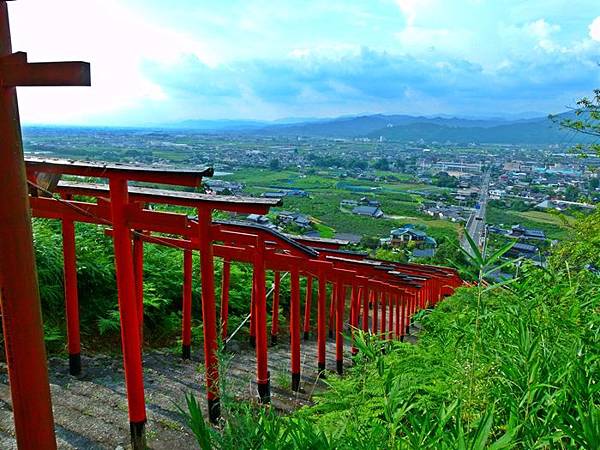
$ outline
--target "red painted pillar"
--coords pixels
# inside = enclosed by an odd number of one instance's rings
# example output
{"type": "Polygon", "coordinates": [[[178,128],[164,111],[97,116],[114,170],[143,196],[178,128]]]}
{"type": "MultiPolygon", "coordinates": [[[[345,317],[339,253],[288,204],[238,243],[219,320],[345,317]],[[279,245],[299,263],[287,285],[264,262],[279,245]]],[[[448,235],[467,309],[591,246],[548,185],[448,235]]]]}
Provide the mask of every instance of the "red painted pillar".
{"type": "Polygon", "coordinates": [[[81,372],[80,339],[79,311],[76,260],[75,227],[72,220],[62,220],[63,250],[64,288],[65,297],[67,326],[67,336],[69,359],[69,371],[71,375],[79,375],[81,372]]]}
{"type": "Polygon", "coordinates": [[[303,334],[304,340],[308,340],[310,332],[310,324],[312,296],[312,287],[313,283],[312,276],[308,275],[306,278],[306,287],[305,304],[304,327],[303,334]]]}
{"type": "Polygon", "coordinates": [[[389,319],[388,326],[388,339],[393,339],[394,323],[394,295],[396,295],[392,292],[390,291],[388,292],[389,310],[388,315],[389,319]]]}
{"type": "Polygon", "coordinates": [[[267,322],[266,317],[267,313],[266,296],[266,285],[264,251],[264,243],[261,238],[257,238],[257,244],[255,253],[254,268],[255,293],[254,302],[254,306],[256,333],[257,382],[259,398],[262,403],[270,403],[270,378],[268,369],[267,330],[267,322]]]}
{"type": "Polygon", "coordinates": [[[218,346],[217,342],[216,313],[214,283],[214,265],[213,248],[211,228],[212,224],[212,211],[208,209],[198,208],[198,216],[200,247],[201,282],[202,296],[202,312],[204,336],[204,346],[206,381],[209,419],[212,423],[216,423],[220,417],[220,397],[218,377],[219,378],[217,352],[218,346]]]}
{"type": "Polygon", "coordinates": [[[142,363],[138,316],[136,300],[136,292],[130,231],[127,221],[126,213],[128,201],[128,193],[127,180],[114,178],[109,180],[113,231],[113,237],[121,328],[121,333],[129,414],[132,445],[135,449],[145,448],[145,437],[144,430],[146,418],[142,363]]]}
{"type": "Polygon", "coordinates": [[[407,300],[408,294],[404,293],[403,293],[401,297],[401,339],[403,340],[404,335],[407,333],[407,300]]]}
{"type": "Polygon", "coordinates": [[[396,293],[394,296],[395,308],[395,337],[396,339],[400,339],[401,333],[401,294],[396,293]]]}
{"type": "Polygon", "coordinates": [[[362,291],[362,287],[358,287],[357,285],[353,285],[352,288],[351,300],[350,323],[351,325],[352,355],[357,355],[358,349],[354,345],[354,337],[355,329],[358,328],[358,319],[360,307],[360,302],[362,291]]]}
{"type": "Polygon", "coordinates": [[[228,321],[229,294],[230,276],[231,262],[227,259],[223,259],[223,263],[221,285],[221,311],[220,309],[221,317],[221,336],[223,343],[225,342],[227,337],[228,321]]]}
{"type": "Polygon", "coordinates": [[[183,268],[182,317],[182,359],[191,359],[191,326],[192,304],[192,290],[193,268],[193,259],[192,250],[184,249],[183,268]]]}
{"type": "Polygon", "coordinates": [[[318,282],[318,294],[317,327],[318,364],[318,368],[321,375],[326,367],[326,307],[327,285],[325,274],[321,273],[318,282]]]}
{"type": "Polygon", "coordinates": [[[344,335],[343,325],[344,321],[345,306],[346,288],[340,279],[336,291],[337,300],[336,307],[336,368],[339,375],[343,374],[343,357],[344,335]]]}
{"type": "Polygon", "coordinates": [[[256,285],[256,279],[255,274],[253,271],[252,282],[251,298],[250,307],[250,328],[249,333],[250,344],[254,349],[256,346],[256,320],[255,307],[256,285]]]}
{"type": "Polygon", "coordinates": [[[275,345],[277,342],[279,330],[279,311],[280,289],[281,277],[280,272],[276,271],[274,273],[274,288],[273,292],[272,315],[271,338],[271,344],[275,345]]]}
{"type": "Polygon", "coordinates": [[[383,290],[381,292],[381,328],[382,338],[385,338],[387,327],[387,323],[386,306],[388,299],[387,291],[383,290]]]}
{"type": "Polygon", "coordinates": [[[372,331],[374,335],[378,334],[379,330],[378,325],[379,295],[379,291],[377,290],[373,290],[373,308],[372,331]]]}
{"type": "Polygon", "coordinates": [[[410,328],[413,314],[414,314],[416,310],[416,306],[418,299],[418,293],[413,293],[413,294],[409,296],[409,309],[407,315],[407,320],[406,333],[410,335],[410,328]]]}
{"type": "Polygon", "coordinates": [[[301,370],[300,359],[300,294],[299,275],[298,271],[295,267],[291,272],[291,289],[290,312],[290,328],[291,350],[292,391],[300,391],[300,374],[301,370]]]}
{"type": "Polygon", "coordinates": [[[144,256],[143,241],[137,233],[134,233],[133,240],[133,253],[134,273],[136,293],[136,304],[138,319],[140,338],[140,344],[143,349],[144,338],[143,340],[144,332],[143,334],[144,320],[144,309],[143,300],[144,296],[143,285],[143,266],[144,256]]]}
{"type": "MultiPolygon", "coordinates": [[[[16,91],[15,87],[0,87],[0,192],[0,298],[3,328],[17,444],[21,449],[55,449],[56,445],[46,360],[35,257],[32,240],[32,231],[22,147],[16,91]]],[[[0,3],[0,58],[12,53],[6,1],[0,3]]]]}
{"type": "Polygon", "coordinates": [[[337,287],[337,283],[333,283],[331,291],[329,310],[329,319],[328,334],[329,338],[334,338],[335,311],[335,307],[337,296],[336,291],[337,287]]]}
{"type": "Polygon", "coordinates": [[[363,295],[362,302],[363,300],[362,319],[362,328],[364,332],[368,332],[369,328],[369,297],[371,292],[367,285],[365,287],[362,294],[363,295]]]}

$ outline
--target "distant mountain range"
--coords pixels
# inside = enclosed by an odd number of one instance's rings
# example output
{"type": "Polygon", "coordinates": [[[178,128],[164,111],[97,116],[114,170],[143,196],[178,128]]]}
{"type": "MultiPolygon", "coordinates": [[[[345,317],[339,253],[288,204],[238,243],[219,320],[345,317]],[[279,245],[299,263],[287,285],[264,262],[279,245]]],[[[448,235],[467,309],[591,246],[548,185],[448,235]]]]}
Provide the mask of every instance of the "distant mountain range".
{"type": "MultiPolygon", "coordinates": [[[[573,139],[573,132],[561,128],[556,122],[544,117],[513,120],[497,118],[487,119],[471,119],[451,117],[427,117],[421,116],[376,114],[325,119],[304,118],[300,119],[284,119],[273,122],[242,120],[192,120],[171,124],[162,128],[184,129],[208,132],[273,136],[292,136],[338,138],[360,138],[381,139],[394,142],[449,142],[462,144],[477,143],[518,144],[570,144],[573,139]]],[[[558,116],[559,120],[569,117],[572,113],[565,113],[558,116]]],[[[585,137],[578,136],[577,141],[585,141],[585,137]]]]}
{"type": "MultiPolygon", "coordinates": [[[[557,144],[570,143],[573,138],[573,133],[563,129],[556,123],[545,117],[515,120],[501,119],[466,119],[455,117],[428,117],[420,116],[375,114],[358,116],[342,117],[331,119],[285,119],[274,122],[267,122],[244,120],[190,120],[163,127],[222,133],[262,135],[267,136],[293,136],[339,138],[368,138],[396,142],[450,142],[462,144],[477,143],[516,144],[557,144]]],[[[559,119],[567,117],[570,113],[559,115],[559,119]]]]}

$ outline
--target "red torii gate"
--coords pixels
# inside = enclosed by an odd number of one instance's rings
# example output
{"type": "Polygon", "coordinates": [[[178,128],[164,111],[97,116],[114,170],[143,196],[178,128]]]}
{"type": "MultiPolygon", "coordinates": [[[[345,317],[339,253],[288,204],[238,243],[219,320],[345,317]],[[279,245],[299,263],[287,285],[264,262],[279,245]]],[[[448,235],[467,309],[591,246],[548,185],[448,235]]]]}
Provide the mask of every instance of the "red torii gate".
{"type": "MultiPolygon", "coordinates": [[[[6,1],[0,0],[0,106],[0,126],[4,147],[0,148],[0,166],[9,174],[0,181],[0,194],[4,194],[0,212],[0,277],[3,324],[18,444],[22,448],[55,448],[55,442],[35,269],[15,87],[46,85],[89,85],[89,65],[82,63],[28,64],[24,53],[12,53],[6,1]]],[[[139,203],[144,201],[143,193],[129,192],[127,180],[145,181],[190,186],[198,186],[202,177],[211,175],[211,171],[170,171],[156,168],[130,169],[89,164],[75,168],[65,163],[58,173],[85,174],[109,179],[110,202],[98,199],[98,204],[71,201],[68,196],[60,205],[68,205],[70,216],[67,210],[52,211],[58,204],[54,200],[31,197],[31,206],[46,217],[93,222],[99,218],[113,229],[123,348],[133,447],[142,448],[145,414],[140,348],[140,259],[142,254],[138,245],[132,255],[130,231],[151,228],[160,233],[187,226],[200,251],[201,256],[203,319],[205,326],[205,349],[210,418],[218,416],[218,393],[209,388],[216,383],[216,322],[213,255],[213,234],[231,232],[219,229],[211,222],[211,213],[216,205],[197,207],[198,216],[197,223],[190,226],[188,219],[176,214],[160,213],[144,210],[139,203]],[[139,194],[138,204],[132,198],[139,194]]],[[[318,278],[320,288],[329,280],[338,286],[335,296],[336,326],[336,358],[339,370],[343,355],[343,325],[347,286],[352,287],[354,314],[352,320],[356,320],[360,287],[356,280],[360,278],[356,271],[332,266],[330,262],[286,254],[273,253],[272,260],[280,260],[280,270],[292,271],[292,291],[299,296],[298,263],[311,262],[310,275],[318,278]]],[[[67,310],[72,312],[68,325],[70,337],[77,341],[74,327],[77,322],[73,292],[71,230],[68,224],[63,230],[68,245],[65,271],[71,274],[66,282],[69,287],[67,310]]],[[[264,283],[257,282],[253,311],[257,322],[257,344],[266,345],[266,305],[264,301],[264,283]]],[[[256,251],[255,267],[259,272],[257,279],[264,280],[265,246],[260,235],[251,235],[241,250],[246,253],[253,243],[256,251]]],[[[318,335],[324,337],[325,290],[319,289],[318,335]]],[[[293,310],[292,342],[299,343],[299,299],[295,298],[293,310]]],[[[361,281],[368,288],[371,284],[386,291],[392,284],[366,279],[361,281]]],[[[264,358],[258,369],[259,383],[269,379],[264,358]]],[[[292,373],[299,378],[299,353],[292,356],[292,373]]],[[[70,364],[72,370],[77,370],[79,349],[74,346],[70,364]]],[[[35,162],[32,162],[30,181],[37,183],[35,162]]],[[[173,205],[173,197],[163,201],[173,205]]],[[[244,233],[235,232],[238,241],[244,233]]],[[[45,165],[42,173],[49,173],[45,165]]]]}
{"type": "MultiPolygon", "coordinates": [[[[298,391],[300,382],[299,274],[301,265],[305,274],[319,278],[318,351],[318,368],[324,368],[325,319],[325,283],[330,280],[336,287],[331,319],[335,318],[336,342],[336,362],[338,373],[343,371],[343,327],[347,286],[352,288],[350,325],[357,326],[360,306],[360,288],[364,287],[363,299],[368,300],[369,289],[381,296],[383,306],[387,295],[390,307],[396,306],[396,336],[402,336],[404,325],[417,307],[415,299],[421,287],[419,283],[430,277],[417,277],[389,269],[397,269],[386,262],[336,257],[315,251],[285,236],[259,226],[230,222],[213,222],[202,232],[202,208],[265,213],[268,208],[264,199],[246,199],[208,196],[199,194],[130,187],[127,194],[132,203],[123,204],[126,239],[131,243],[130,229],[183,235],[183,240],[139,233],[133,236],[140,240],[183,248],[186,255],[191,255],[191,249],[199,249],[202,256],[207,245],[212,250],[209,261],[212,275],[212,254],[228,259],[253,263],[255,270],[251,311],[257,332],[257,383],[261,401],[268,402],[270,395],[267,359],[265,278],[264,269],[292,272],[292,293],[290,329],[292,341],[292,388],[298,391]],[[142,209],[144,203],[163,203],[193,207],[199,211],[197,220],[184,215],[142,209]],[[369,272],[370,279],[357,274],[369,272]],[[213,244],[213,241],[223,242],[227,245],[213,244]],[[406,298],[412,289],[416,292],[406,298]],[[398,288],[398,282],[406,288],[398,288]]],[[[58,183],[57,190],[67,199],[75,195],[91,196],[97,198],[97,204],[67,200],[59,201],[41,197],[31,198],[31,204],[36,215],[63,220],[110,224],[115,201],[122,201],[118,195],[116,200],[109,180],[109,186],[66,182],[58,183]]],[[[131,169],[124,166],[38,160],[33,158],[27,161],[28,177],[35,186],[38,174],[59,173],[103,177],[113,180],[117,173],[132,170],[129,178],[138,179],[145,169],[139,168],[131,169]]],[[[218,418],[218,393],[215,388],[218,375],[216,361],[211,359],[210,349],[216,348],[214,277],[211,289],[212,312],[206,313],[207,295],[203,289],[203,313],[209,409],[209,415],[213,421],[218,418]]],[[[191,301],[185,298],[190,284],[189,259],[184,274],[183,356],[189,356],[189,330],[191,301]]],[[[368,329],[368,303],[363,304],[363,329],[368,329]]],[[[372,330],[377,333],[377,308],[374,309],[372,330]]],[[[383,333],[388,316],[382,308],[381,316],[383,333]]],[[[389,314],[389,338],[392,334],[393,315],[389,314]]],[[[132,427],[133,443],[140,436],[132,427]]],[[[130,320],[131,327],[134,331],[140,324],[130,320]]],[[[134,319],[139,321],[141,304],[134,319]]],[[[142,398],[137,410],[144,411],[142,398]]],[[[117,230],[113,225],[115,248],[117,230]]],[[[134,279],[139,286],[140,276],[134,279]]],[[[163,176],[162,183],[170,179],[163,176]]],[[[139,336],[136,331],[129,336],[139,336]]],[[[203,281],[207,271],[203,270],[203,281]]]]}
{"type": "Polygon", "coordinates": [[[28,207],[21,132],[16,90],[16,86],[90,86],[90,65],[82,62],[47,63],[28,63],[26,53],[13,53],[6,0],[0,0],[0,137],[0,167],[2,171],[0,183],[0,277],[2,318],[17,443],[23,449],[47,449],[56,447],[41,316],[30,216],[28,207]]]}

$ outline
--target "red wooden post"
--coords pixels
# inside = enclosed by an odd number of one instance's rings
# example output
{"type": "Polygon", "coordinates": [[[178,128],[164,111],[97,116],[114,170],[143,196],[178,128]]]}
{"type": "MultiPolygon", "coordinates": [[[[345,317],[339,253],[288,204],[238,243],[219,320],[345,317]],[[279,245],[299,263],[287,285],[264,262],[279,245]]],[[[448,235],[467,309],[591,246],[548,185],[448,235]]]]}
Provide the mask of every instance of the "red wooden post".
{"type": "Polygon", "coordinates": [[[256,322],[255,305],[256,285],[256,281],[254,272],[253,271],[252,282],[251,294],[250,309],[250,318],[249,341],[251,346],[255,349],[256,343],[256,322]]]}
{"type": "Polygon", "coordinates": [[[275,345],[277,342],[279,330],[279,310],[280,290],[281,276],[279,271],[274,271],[274,288],[273,292],[272,315],[271,338],[271,344],[275,345]]]}
{"type": "Polygon", "coordinates": [[[73,221],[64,219],[62,223],[63,249],[64,283],[67,325],[67,336],[69,359],[69,371],[71,375],[77,375],[81,373],[80,341],[79,309],[77,280],[76,257],[75,230],[73,221]]]}
{"type": "Polygon", "coordinates": [[[136,290],[136,300],[138,319],[140,338],[140,344],[143,349],[143,339],[144,333],[143,334],[144,323],[144,309],[143,300],[144,296],[143,283],[143,266],[144,256],[143,241],[137,233],[135,233],[133,239],[134,273],[136,290]]]}
{"type": "Polygon", "coordinates": [[[291,289],[290,312],[290,328],[291,350],[292,391],[300,391],[300,374],[301,370],[300,359],[300,295],[299,274],[298,269],[293,268],[291,272],[291,289]]]}
{"type": "Polygon", "coordinates": [[[192,294],[193,264],[192,249],[184,249],[183,269],[182,322],[182,359],[191,359],[191,327],[192,305],[192,294]]]}
{"type": "Polygon", "coordinates": [[[335,307],[337,296],[336,291],[337,287],[337,283],[333,283],[332,286],[330,299],[329,312],[329,319],[328,334],[329,338],[333,338],[334,336],[335,311],[335,307]]]}
{"type": "Polygon", "coordinates": [[[199,228],[202,301],[202,310],[204,337],[205,371],[206,375],[207,395],[209,419],[212,423],[216,423],[220,417],[220,399],[218,374],[216,315],[214,283],[214,265],[212,235],[211,231],[212,213],[211,209],[198,208],[198,222],[199,228]]]}
{"type": "Polygon", "coordinates": [[[228,258],[223,260],[221,291],[221,338],[224,343],[227,337],[228,319],[229,293],[230,277],[231,262],[228,258]]]}
{"type": "Polygon", "coordinates": [[[395,294],[392,291],[388,292],[389,309],[388,316],[389,314],[388,335],[388,339],[393,339],[394,323],[394,298],[395,294]]]}
{"type": "Polygon", "coordinates": [[[320,374],[322,374],[326,367],[326,308],[327,286],[326,278],[324,273],[320,273],[318,281],[318,296],[317,325],[318,369],[320,374]]]}
{"type": "Polygon", "coordinates": [[[412,317],[416,310],[416,306],[418,301],[418,294],[416,295],[410,295],[409,300],[409,308],[407,313],[406,328],[406,334],[410,334],[410,328],[412,320],[412,317]]]}
{"type": "Polygon", "coordinates": [[[308,340],[310,332],[310,324],[312,296],[312,288],[313,282],[312,278],[309,274],[306,278],[306,284],[305,305],[304,326],[304,330],[303,334],[304,340],[308,340]]]}
{"type": "Polygon", "coordinates": [[[396,339],[400,339],[401,335],[401,294],[396,293],[394,297],[395,307],[395,337],[396,339]]]}
{"type": "Polygon", "coordinates": [[[352,355],[357,355],[358,349],[354,345],[354,336],[355,330],[358,326],[358,320],[360,305],[360,300],[362,291],[362,287],[358,287],[357,285],[352,285],[351,304],[351,317],[350,321],[351,323],[352,355]]]}
{"type": "Polygon", "coordinates": [[[362,295],[363,295],[362,302],[363,300],[362,319],[362,328],[364,332],[368,332],[369,328],[369,299],[371,292],[367,285],[364,289],[362,295]]]}
{"type": "Polygon", "coordinates": [[[374,290],[373,293],[373,309],[372,330],[373,334],[377,334],[379,332],[378,323],[379,298],[379,290],[374,290]]]}
{"type": "Polygon", "coordinates": [[[264,242],[259,236],[255,250],[254,269],[254,274],[253,279],[255,283],[254,296],[254,308],[256,332],[256,349],[257,371],[257,382],[259,398],[262,403],[270,403],[270,384],[268,367],[267,340],[267,328],[266,311],[267,307],[266,303],[264,246],[264,242]]]}
{"type": "Polygon", "coordinates": [[[343,325],[344,319],[346,291],[346,287],[344,285],[342,280],[339,280],[336,292],[337,296],[336,313],[336,368],[339,375],[343,374],[343,357],[344,335],[343,325]]]}
{"type": "Polygon", "coordinates": [[[128,201],[128,188],[126,179],[118,178],[111,178],[109,182],[110,187],[111,207],[116,274],[121,326],[121,333],[129,414],[132,445],[135,449],[145,449],[145,439],[144,428],[146,421],[145,401],[138,317],[131,240],[126,214],[128,201]]]}
{"type": "Polygon", "coordinates": [[[388,296],[386,291],[382,289],[381,294],[381,326],[382,338],[385,338],[387,327],[386,305],[388,300],[387,298],[388,296]]]}
{"type": "Polygon", "coordinates": [[[55,449],[56,445],[44,342],[39,293],[25,170],[16,90],[16,86],[31,85],[89,85],[89,66],[82,63],[72,63],[68,68],[63,64],[45,64],[43,73],[39,72],[40,65],[26,64],[26,54],[13,54],[7,6],[6,1],[0,1],[0,107],[0,196],[2,200],[0,207],[0,300],[6,357],[7,362],[17,443],[20,449],[55,449]]]}

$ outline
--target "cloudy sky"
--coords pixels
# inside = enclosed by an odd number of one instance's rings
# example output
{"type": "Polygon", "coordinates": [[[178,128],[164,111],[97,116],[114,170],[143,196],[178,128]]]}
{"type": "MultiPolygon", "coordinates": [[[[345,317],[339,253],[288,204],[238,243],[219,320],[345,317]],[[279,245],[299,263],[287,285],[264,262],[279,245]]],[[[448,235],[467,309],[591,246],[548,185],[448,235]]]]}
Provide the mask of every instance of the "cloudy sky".
{"type": "Polygon", "coordinates": [[[173,122],[188,119],[274,119],[290,117],[323,117],[360,113],[449,114],[463,116],[507,116],[532,113],[558,112],[595,88],[600,88],[600,0],[345,0],[21,0],[10,4],[14,50],[28,51],[30,61],[59,60],[83,60],[91,62],[93,88],[22,88],[19,92],[22,119],[27,123],[134,125],[173,122]]]}

